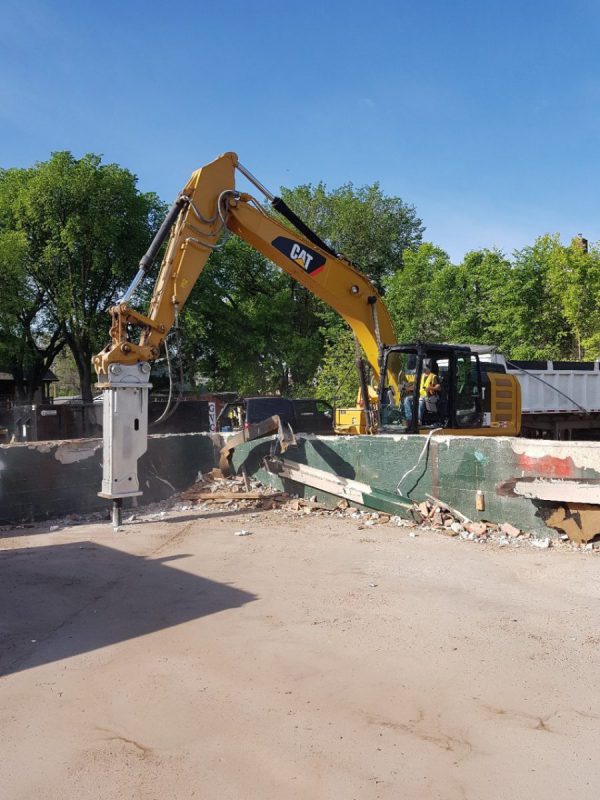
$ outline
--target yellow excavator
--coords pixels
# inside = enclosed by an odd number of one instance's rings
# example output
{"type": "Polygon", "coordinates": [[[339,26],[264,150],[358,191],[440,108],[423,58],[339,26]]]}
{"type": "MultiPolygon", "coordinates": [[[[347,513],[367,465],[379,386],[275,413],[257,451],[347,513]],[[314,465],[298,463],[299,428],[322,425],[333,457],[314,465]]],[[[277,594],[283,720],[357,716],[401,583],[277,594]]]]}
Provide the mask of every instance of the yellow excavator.
{"type": "Polygon", "coordinates": [[[336,410],[336,432],[344,434],[370,434],[378,432],[430,433],[438,429],[453,435],[518,435],[520,428],[520,389],[516,379],[479,362],[478,355],[467,346],[425,343],[397,344],[390,315],[371,281],[348,260],[336,252],[312,230],[278,197],[269,192],[239,161],[236,153],[228,152],[194,172],[172,206],[140,264],[137,275],[121,300],[111,310],[110,342],[93,360],[103,394],[104,454],[102,496],[115,500],[140,494],[136,463],[146,449],[150,362],[158,358],[163,343],[210,256],[225,232],[236,234],[339,313],[349,325],[355,335],[361,404],[356,408],[336,410]],[[168,242],[147,314],[134,310],[129,302],[167,238],[168,242]],[[236,170],[245,177],[292,228],[282,223],[250,194],[236,190],[236,170]],[[429,392],[429,374],[436,375],[435,392],[429,392]],[[361,348],[370,368],[371,381],[369,385],[361,348]],[[141,329],[137,342],[133,329],[141,329]]]}

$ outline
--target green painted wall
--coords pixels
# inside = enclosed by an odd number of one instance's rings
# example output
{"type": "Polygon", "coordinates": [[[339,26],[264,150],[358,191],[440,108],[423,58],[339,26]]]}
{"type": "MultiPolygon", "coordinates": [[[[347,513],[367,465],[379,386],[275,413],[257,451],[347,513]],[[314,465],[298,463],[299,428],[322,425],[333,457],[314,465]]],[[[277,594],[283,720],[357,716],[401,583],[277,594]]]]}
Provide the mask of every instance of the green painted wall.
{"type": "MultiPolygon", "coordinates": [[[[96,496],[101,487],[102,467],[102,439],[85,439],[0,445],[0,524],[12,524],[105,510],[110,512],[110,502],[96,496]]],[[[136,499],[139,505],[161,500],[194,484],[199,471],[210,471],[217,462],[221,436],[204,433],[190,434],[174,434],[149,436],[148,449],[139,462],[140,487],[144,494],[136,499]]],[[[124,500],[126,508],[132,506],[133,500],[124,500]]]]}
{"type": "MultiPolygon", "coordinates": [[[[523,530],[545,535],[557,535],[545,525],[544,519],[556,505],[515,496],[511,489],[511,481],[525,477],[537,477],[592,480],[600,480],[600,443],[566,442],[537,442],[509,437],[432,437],[428,444],[424,436],[395,436],[379,435],[348,437],[303,437],[285,453],[286,459],[360,481],[390,495],[420,502],[430,493],[475,521],[510,522],[523,530]],[[485,511],[476,511],[476,490],[484,493],[485,511]]],[[[283,486],[282,482],[267,473],[262,466],[262,459],[274,449],[275,441],[264,441],[245,443],[234,453],[234,465],[237,469],[244,462],[249,472],[274,485],[283,486]]],[[[287,488],[303,496],[320,495],[315,489],[287,481],[287,488]]]]}

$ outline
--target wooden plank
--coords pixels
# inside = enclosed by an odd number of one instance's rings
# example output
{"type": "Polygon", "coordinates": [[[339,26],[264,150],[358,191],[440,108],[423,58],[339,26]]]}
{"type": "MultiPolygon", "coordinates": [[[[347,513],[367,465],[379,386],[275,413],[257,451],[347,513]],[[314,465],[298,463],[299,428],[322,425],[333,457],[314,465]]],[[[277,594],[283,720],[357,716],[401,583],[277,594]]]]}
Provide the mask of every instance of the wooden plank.
{"type": "Polygon", "coordinates": [[[247,492],[243,491],[238,492],[232,491],[200,492],[190,491],[181,494],[182,499],[187,500],[253,500],[272,499],[282,495],[282,492],[278,492],[266,494],[256,491],[247,492]]]}

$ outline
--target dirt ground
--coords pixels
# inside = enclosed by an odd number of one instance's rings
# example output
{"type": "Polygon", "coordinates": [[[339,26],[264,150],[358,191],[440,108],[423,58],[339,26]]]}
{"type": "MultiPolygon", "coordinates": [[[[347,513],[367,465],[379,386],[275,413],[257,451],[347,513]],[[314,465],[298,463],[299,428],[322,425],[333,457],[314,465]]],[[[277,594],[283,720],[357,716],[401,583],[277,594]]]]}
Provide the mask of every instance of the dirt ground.
{"type": "Polygon", "coordinates": [[[5,532],[0,542],[0,784],[4,800],[139,798],[150,800],[416,799],[471,800],[571,798],[596,800],[600,792],[600,694],[597,687],[600,664],[599,553],[503,548],[452,539],[430,532],[384,525],[360,529],[355,520],[277,512],[187,511],[128,525],[116,535],[107,523],[49,530],[49,526],[5,532]],[[241,527],[253,534],[234,536],[241,527]]]}

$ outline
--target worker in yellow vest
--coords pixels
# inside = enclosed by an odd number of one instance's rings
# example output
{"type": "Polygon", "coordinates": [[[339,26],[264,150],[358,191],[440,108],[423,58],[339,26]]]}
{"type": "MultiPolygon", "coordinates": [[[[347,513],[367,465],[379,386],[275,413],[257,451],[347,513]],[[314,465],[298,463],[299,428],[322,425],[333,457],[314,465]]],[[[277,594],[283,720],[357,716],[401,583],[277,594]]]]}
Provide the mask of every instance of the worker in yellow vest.
{"type": "Polygon", "coordinates": [[[419,399],[419,424],[422,425],[425,410],[433,411],[437,410],[437,405],[438,395],[441,389],[441,385],[438,377],[432,370],[432,364],[431,359],[423,359],[419,399]]]}
{"type": "MultiPolygon", "coordinates": [[[[423,423],[424,413],[426,409],[430,411],[434,410],[437,405],[438,395],[441,389],[441,385],[438,377],[432,370],[432,363],[431,359],[424,359],[422,365],[422,370],[419,391],[419,404],[418,408],[419,426],[423,423]]],[[[413,398],[412,393],[405,395],[403,404],[407,425],[410,425],[412,418],[412,408],[413,398]]]]}

